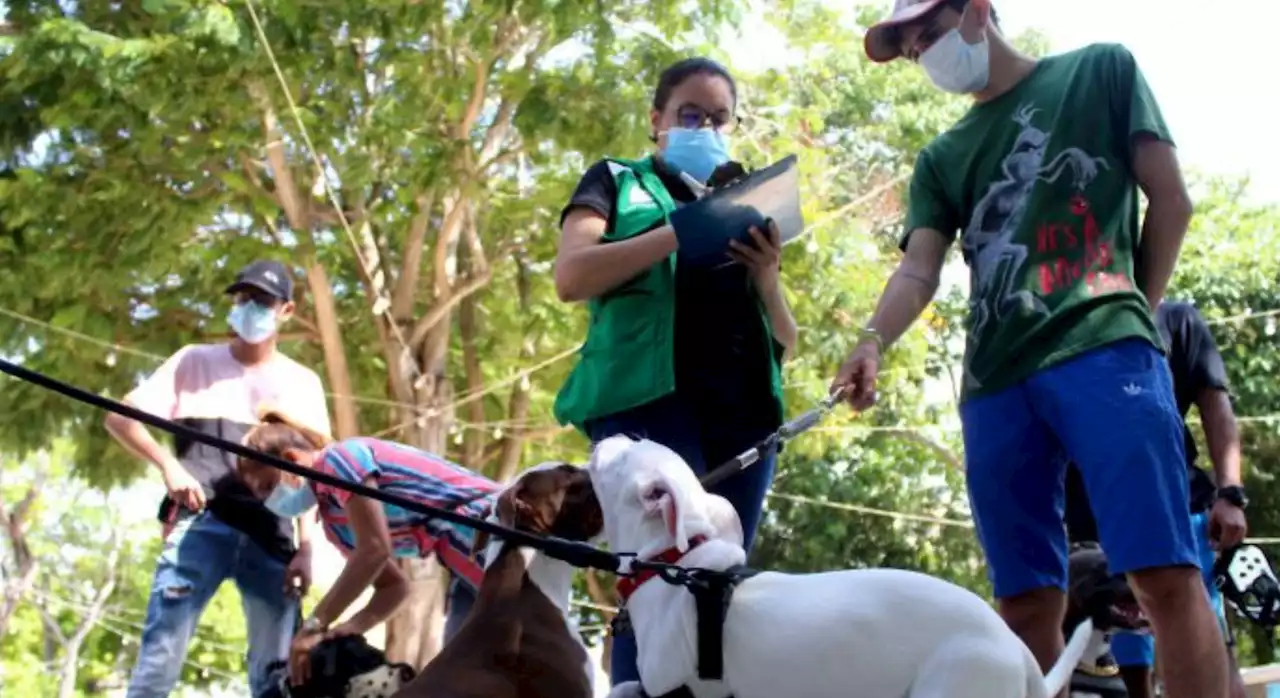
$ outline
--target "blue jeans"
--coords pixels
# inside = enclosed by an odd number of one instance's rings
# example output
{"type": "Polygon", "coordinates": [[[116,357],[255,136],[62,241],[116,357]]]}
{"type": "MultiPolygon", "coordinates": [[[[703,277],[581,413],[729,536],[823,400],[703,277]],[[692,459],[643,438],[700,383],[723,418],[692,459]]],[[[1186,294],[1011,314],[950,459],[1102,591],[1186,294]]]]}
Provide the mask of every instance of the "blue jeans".
{"type": "Polygon", "coordinates": [[[158,560],[137,659],[125,698],[162,698],[169,695],[179,681],[191,638],[204,608],[224,581],[233,579],[241,595],[248,633],[247,661],[251,696],[268,688],[270,663],[286,659],[298,614],[298,602],[284,593],[286,563],[268,553],[246,535],[206,511],[177,523],[166,539],[158,560]]]}
{"type": "MultiPolygon", "coordinates": [[[[1203,581],[1206,588],[1211,606],[1218,617],[1220,627],[1224,637],[1229,637],[1229,630],[1226,623],[1221,595],[1215,583],[1214,567],[1216,556],[1209,534],[1209,512],[1205,511],[1192,516],[1193,529],[1195,534],[1203,581]]],[[[1130,632],[1118,631],[1113,636],[1111,643],[1111,650],[1118,666],[1134,666],[1151,667],[1154,663],[1154,654],[1155,639],[1149,634],[1138,634],[1130,632]]]]}
{"type": "Polygon", "coordinates": [[[450,583],[447,600],[446,619],[443,639],[446,645],[461,628],[470,612],[476,600],[476,592],[455,577],[450,583]]]}
{"type": "MultiPolygon", "coordinates": [[[[662,444],[679,454],[697,474],[702,475],[720,463],[707,463],[704,455],[703,430],[690,406],[675,394],[628,411],[589,422],[585,427],[593,443],[618,434],[648,439],[662,444]]],[[[776,453],[771,451],[750,467],[716,484],[710,491],[726,498],[734,507],[740,518],[744,535],[744,547],[750,552],[761,516],[765,498],[774,476],[776,464],[776,453]]],[[[613,686],[629,681],[638,681],[637,656],[638,650],[633,633],[629,629],[614,634],[610,663],[610,679],[613,686]]],[[[747,441],[735,447],[738,452],[751,446],[753,442],[747,441]]]]}
{"type": "Polygon", "coordinates": [[[1171,375],[1164,355],[1144,340],[1126,340],[1098,348],[1041,371],[1018,384],[998,392],[969,399],[961,405],[968,490],[977,534],[988,562],[989,575],[997,598],[1006,598],[1046,587],[1066,588],[1068,543],[1064,527],[1066,461],[1075,462],[1097,523],[1099,543],[1106,552],[1111,573],[1180,565],[1198,566],[1200,560],[1188,510],[1188,484],[1182,421],[1174,400],[1171,375]]]}

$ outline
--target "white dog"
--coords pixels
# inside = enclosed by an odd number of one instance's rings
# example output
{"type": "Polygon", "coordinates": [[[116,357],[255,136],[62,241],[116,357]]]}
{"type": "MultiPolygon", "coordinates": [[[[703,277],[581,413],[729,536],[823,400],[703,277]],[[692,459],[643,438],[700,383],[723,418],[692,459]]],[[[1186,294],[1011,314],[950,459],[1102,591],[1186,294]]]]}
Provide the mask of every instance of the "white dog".
{"type": "MultiPolygon", "coordinates": [[[[743,581],[733,594],[723,633],[724,681],[698,680],[695,602],[692,593],[654,577],[639,586],[627,602],[639,649],[638,667],[645,694],[659,696],[686,684],[697,698],[962,698],[1051,698],[1064,688],[1091,635],[1092,624],[1086,620],[1073,633],[1066,650],[1046,678],[1029,650],[984,600],[956,585],[919,573],[890,569],[867,569],[799,575],[763,572],[743,581]]],[[[707,493],[681,457],[660,444],[617,436],[599,443],[588,468],[603,514],[605,535],[612,551],[636,551],[638,560],[650,559],[675,549],[681,566],[723,570],[745,562],[740,522],[726,500],[707,493]]],[[[612,698],[639,694],[640,688],[633,682],[615,687],[612,698]]]]}

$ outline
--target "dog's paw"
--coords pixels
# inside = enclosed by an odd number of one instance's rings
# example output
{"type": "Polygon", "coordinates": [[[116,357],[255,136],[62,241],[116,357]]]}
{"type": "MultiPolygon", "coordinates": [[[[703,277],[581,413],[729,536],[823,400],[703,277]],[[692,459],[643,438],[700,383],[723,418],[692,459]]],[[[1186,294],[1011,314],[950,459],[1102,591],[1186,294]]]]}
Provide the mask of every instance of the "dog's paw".
{"type": "Polygon", "coordinates": [[[639,681],[631,681],[622,683],[612,688],[607,698],[645,698],[645,694],[639,681]]]}

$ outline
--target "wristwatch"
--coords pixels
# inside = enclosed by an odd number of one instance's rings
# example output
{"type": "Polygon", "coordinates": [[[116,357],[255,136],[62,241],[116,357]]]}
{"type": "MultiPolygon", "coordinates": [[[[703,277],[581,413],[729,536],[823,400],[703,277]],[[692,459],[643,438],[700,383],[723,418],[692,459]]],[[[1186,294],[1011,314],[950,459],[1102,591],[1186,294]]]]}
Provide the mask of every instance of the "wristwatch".
{"type": "Polygon", "coordinates": [[[1246,495],[1244,487],[1240,485],[1229,486],[1218,488],[1216,494],[1216,499],[1224,500],[1242,510],[1247,508],[1249,501],[1246,495]]]}
{"type": "Polygon", "coordinates": [[[300,627],[299,634],[312,634],[325,632],[327,629],[326,625],[319,620],[316,616],[312,615],[304,620],[300,627]]]}
{"type": "Polygon", "coordinates": [[[876,345],[878,352],[883,353],[885,348],[885,343],[882,335],[878,330],[870,326],[866,326],[860,329],[858,336],[858,343],[860,344],[870,340],[876,345]]]}

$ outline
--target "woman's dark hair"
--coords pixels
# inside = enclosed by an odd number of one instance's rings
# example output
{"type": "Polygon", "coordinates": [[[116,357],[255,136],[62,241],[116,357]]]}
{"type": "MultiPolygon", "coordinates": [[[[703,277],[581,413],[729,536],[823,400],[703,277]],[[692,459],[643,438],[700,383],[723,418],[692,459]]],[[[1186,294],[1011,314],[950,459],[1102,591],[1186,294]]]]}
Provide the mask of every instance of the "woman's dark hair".
{"type": "Polygon", "coordinates": [[[690,57],[672,64],[661,73],[651,106],[658,111],[664,110],[674,90],[692,76],[699,75],[718,77],[724,79],[728,84],[735,103],[737,99],[736,83],[726,68],[714,60],[703,57],[690,57]]]}

